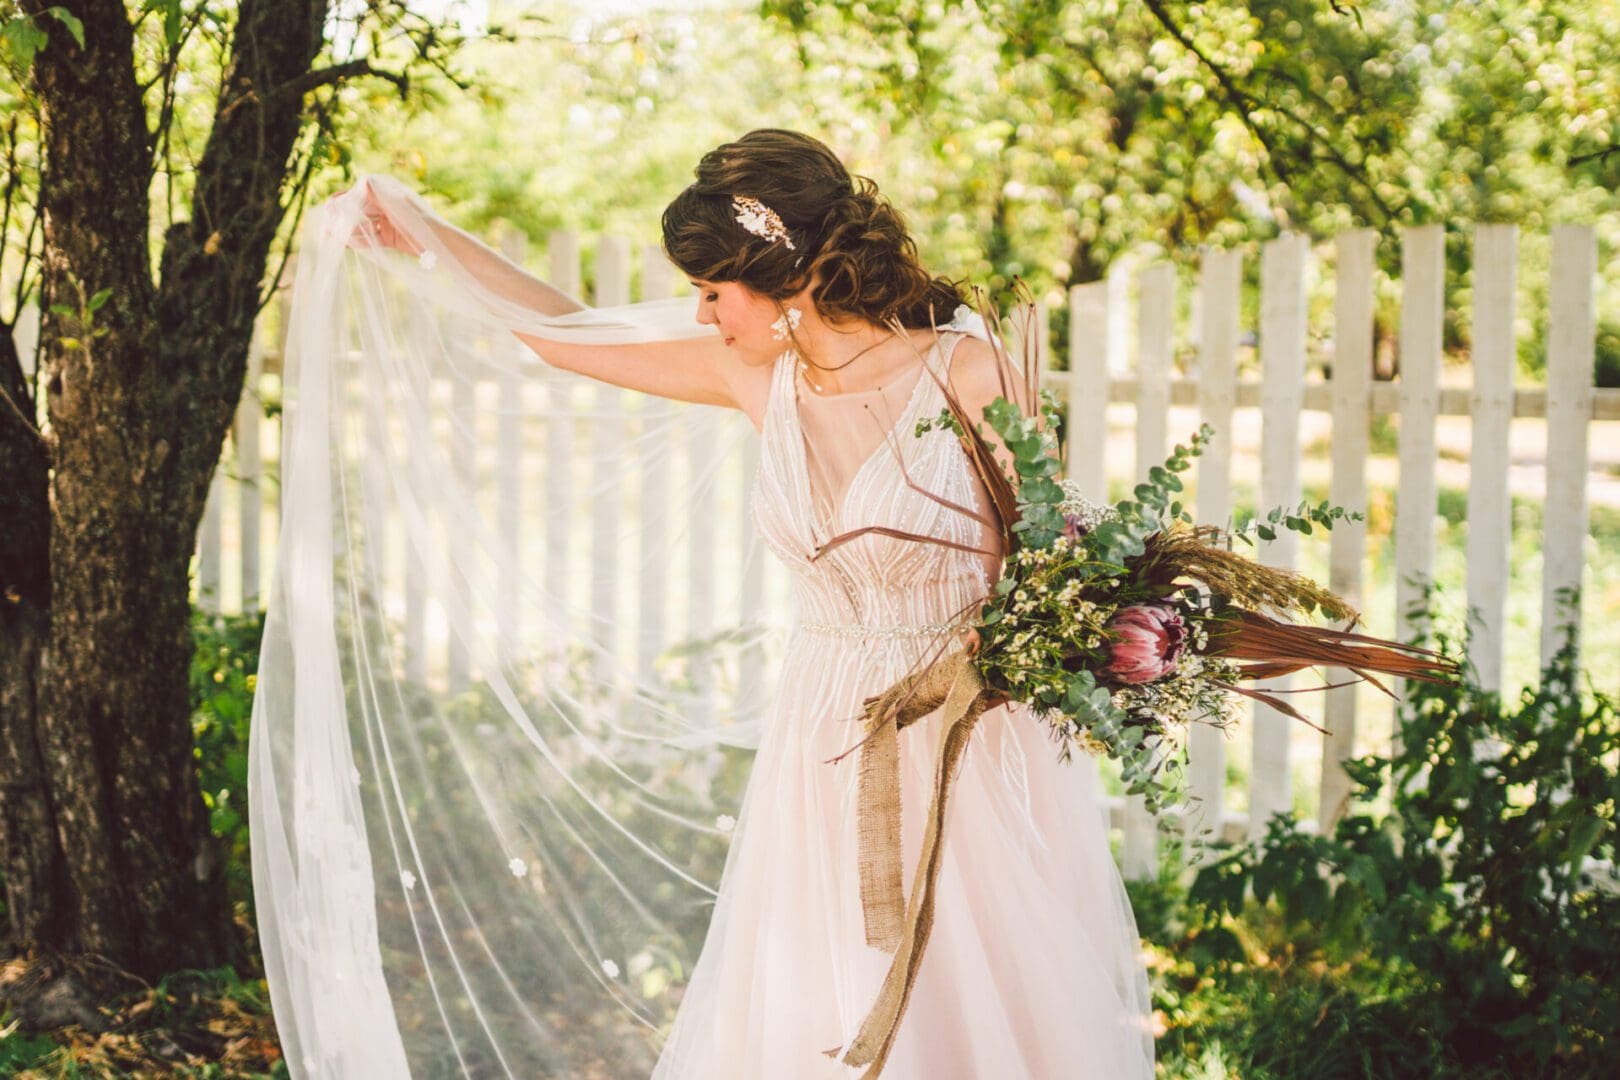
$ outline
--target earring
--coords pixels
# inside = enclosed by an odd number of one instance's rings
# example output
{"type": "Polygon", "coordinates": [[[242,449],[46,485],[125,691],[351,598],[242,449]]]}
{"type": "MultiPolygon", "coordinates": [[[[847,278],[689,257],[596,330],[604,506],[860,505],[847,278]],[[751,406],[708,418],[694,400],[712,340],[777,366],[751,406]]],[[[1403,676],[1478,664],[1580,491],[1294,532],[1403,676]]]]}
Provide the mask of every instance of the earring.
{"type": "Polygon", "coordinates": [[[784,341],[789,339],[791,330],[797,329],[802,318],[802,312],[797,306],[787,305],[784,314],[772,324],[773,338],[778,341],[784,341]]]}

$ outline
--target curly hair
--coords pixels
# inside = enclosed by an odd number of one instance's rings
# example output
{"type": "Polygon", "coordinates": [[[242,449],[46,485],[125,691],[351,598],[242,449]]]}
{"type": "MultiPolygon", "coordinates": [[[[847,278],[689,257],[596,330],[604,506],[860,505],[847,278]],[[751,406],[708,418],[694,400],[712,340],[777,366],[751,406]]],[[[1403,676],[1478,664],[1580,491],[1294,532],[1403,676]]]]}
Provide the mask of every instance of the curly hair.
{"type": "Polygon", "coordinates": [[[817,139],[788,129],[761,128],[705,153],[694,171],[697,179],[671,202],[662,215],[663,249],[672,262],[691,277],[714,282],[738,282],[777,302],[802,290],[819,271],[821,284],[810,294],[818,315],[835,325],[859,318],[882,326],[894,318],[907,329],[947,323],[966,298],[961,284],[929,274],[918,262],[916,247],[901,216],[869,178],[852,176],[834,153],[817,139]],[[795,247],[753,235],[736,220],[730,199],[738,195],[755,197],[779,215],[795,247]]]}

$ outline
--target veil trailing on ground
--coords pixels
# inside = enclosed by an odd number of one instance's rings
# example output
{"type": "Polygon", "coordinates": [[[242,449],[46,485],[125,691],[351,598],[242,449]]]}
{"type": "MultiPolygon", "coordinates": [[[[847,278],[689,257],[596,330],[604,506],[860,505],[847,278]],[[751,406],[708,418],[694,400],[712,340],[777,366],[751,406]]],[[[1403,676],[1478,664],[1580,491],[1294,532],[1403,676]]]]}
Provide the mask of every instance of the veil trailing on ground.
{"type": "Polygon", "coordinates": [[[469,263],[472,246],[396,180],[372,177],[319,208],[303,234],[287,334],[281,539],[254,701],[248,787],[258,928],[281,1041],[294,1077],[631,1076],[649,1072],[705,932],[766,698],[777,635],[764,620],[762,556],[744,517],[758,440],[742,413],[633,394],[545,364],[513,334],[606,345],[711,336],[685,297],[544,315],[500,285],[527,277],[484,247],[481,275],[469,263]],[[413,257],[378,245],[364,206],[367,185],[395,228],[422,251],[413,257]]]}

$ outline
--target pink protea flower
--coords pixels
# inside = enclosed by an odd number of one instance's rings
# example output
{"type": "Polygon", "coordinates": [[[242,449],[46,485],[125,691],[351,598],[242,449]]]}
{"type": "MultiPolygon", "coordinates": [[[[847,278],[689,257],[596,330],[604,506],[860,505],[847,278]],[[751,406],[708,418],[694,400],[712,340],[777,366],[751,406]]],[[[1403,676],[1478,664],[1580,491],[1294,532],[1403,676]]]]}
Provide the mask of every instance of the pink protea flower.
{"type": "Polygon", "coordinates": [[[1180,614],[1169,606],[1160,604],[1141,604],[1123,608],[1114,615],[1106,627],[1116,635],[1103,673],[1122,683],[1135,684],[1151,682],[1173,672],[1187,638],[1187,628],[1180,614]]]}

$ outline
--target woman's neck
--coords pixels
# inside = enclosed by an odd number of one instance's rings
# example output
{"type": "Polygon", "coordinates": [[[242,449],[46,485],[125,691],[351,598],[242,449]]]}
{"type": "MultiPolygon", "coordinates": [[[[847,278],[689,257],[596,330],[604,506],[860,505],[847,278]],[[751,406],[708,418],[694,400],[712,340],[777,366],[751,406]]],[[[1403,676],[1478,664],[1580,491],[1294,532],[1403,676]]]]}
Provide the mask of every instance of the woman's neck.
{"type": "Polygon", "coordinates": [[[919,359],[908,332],[898,335],[888,327],[865,322],[855,329],[834,329],[819,320],[807,319],[794,331],[800,345],[799,368],[814,393],[834,395],[876,388],[886,383],[897,370],[909,369],[919,359]]]}

